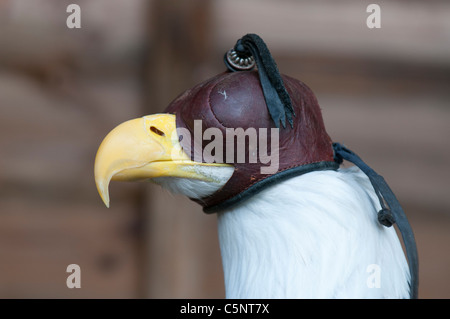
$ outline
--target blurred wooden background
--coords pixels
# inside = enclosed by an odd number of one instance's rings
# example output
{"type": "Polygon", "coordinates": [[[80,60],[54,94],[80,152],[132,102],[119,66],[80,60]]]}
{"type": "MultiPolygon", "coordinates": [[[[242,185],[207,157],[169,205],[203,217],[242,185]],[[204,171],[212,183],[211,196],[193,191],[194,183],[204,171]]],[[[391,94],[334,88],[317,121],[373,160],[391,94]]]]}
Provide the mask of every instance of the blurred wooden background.
{"type": "Polygon", "coordinates": [[[222,55],[238,38],[249,32],[258,33],[268,44],[282,72],[302,80],[314,90],[321,106],[328,131],[332,138],[350,146],[389,182],[407,212],[418,243],[420,263],[420,297],[425,298],[450,298],[450,280],[450,198],[449,194],[450,128],[450,3],[446,1],[376,1],[381,7],[381,29],[370,30],[366,26],[366,7],[371,2],[267,0],[199,0],[182,2],[173,0],[71,0],[0,0],[0,298],[220,298],[224,296],[223,279],[216,229],[216,217],[202,214],[200,207],[185,198],[171,195],[155,186],[136,183],[112,183],[111,188],[111,208],[106,210],[97,194],[93,177],[93,164],[97,148],[105,135],[116,125],[128,119],[161,111],[178,93],[224,70],[222,55]],[[66,267],[73,262],[81,266],[81,289],[68,289],[66,267]],[[72,2],[81,6],[81,29],[68,29],[66,8],[72,2]]]}

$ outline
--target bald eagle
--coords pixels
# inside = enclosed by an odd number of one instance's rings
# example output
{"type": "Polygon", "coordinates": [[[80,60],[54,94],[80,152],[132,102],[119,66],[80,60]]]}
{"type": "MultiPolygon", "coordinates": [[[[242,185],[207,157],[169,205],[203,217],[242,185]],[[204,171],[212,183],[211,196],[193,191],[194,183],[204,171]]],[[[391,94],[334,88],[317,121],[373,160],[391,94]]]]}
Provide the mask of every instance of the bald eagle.
{"type": "Polygon", "coordinates": [[[417,255],[414,238],[408,222],[398,202],[385,181],[352,152],[338,143],[333,143],[325,130],[320,108],[312,91],[302,82],[280,74],[266,46],[258,36],[250,34],[243,37],[225,57],[227,67],[232,71],[220,74],[183,93],[168,106],[165,112],[123,122],[108,134],[99,147],[95,162],[95,182],[104,203],[109,207],[109,184],[111,180],[150,180],[175,193],[182,194],[199,203],[207,213],[216,212],[218,217],[218,230],[227,298],[417,298],[417,255]],[[235,136],[229,139],[227,133],[238,127],[245,135],[238,146],[234,145],[235,136]],[[268,172],[266,155],[269,149],[271,154],[277,154],[275,170],[268,172]],[[407,250],[406,258],[394,227],[396,221],[407,250]],[[343,159],[353,162],[356,166],[342,167],[343,159]],[[228,160],[217,160],[217,154],[222,152],[228,160]],[[259,72],[249,71],[255,60],[259,72]],[[239,145],[243,146],[243,162],[239,158],[239,145]],[[214,147],[207,143],[214,137],[214,147]],[[273,144],[262,138],[269,136],[273,144]],[[197,128],[198,120],[204,127],[197,128]]]}

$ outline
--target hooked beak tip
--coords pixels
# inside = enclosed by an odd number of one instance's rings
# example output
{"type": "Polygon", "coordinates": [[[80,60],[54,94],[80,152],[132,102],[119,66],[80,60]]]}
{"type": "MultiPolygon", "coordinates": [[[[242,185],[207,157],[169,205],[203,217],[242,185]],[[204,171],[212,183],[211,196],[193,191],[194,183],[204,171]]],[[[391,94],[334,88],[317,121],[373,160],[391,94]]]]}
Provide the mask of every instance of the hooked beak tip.
{"type": "Polygon", "coordinates": [[[107,192],[105,193],[100,192],[100,195],[106,207],[108,208],[110,207],[110,203],[109,194],[107,192]]]}
{"type": "Polygon", "coordinates": [[[100,196],[106,207],[109,208],[110,204],[109,191],[109,180],[111,179],[106,179],[96,178],[95,182],[96,182],[97,189],[100,196]]]}

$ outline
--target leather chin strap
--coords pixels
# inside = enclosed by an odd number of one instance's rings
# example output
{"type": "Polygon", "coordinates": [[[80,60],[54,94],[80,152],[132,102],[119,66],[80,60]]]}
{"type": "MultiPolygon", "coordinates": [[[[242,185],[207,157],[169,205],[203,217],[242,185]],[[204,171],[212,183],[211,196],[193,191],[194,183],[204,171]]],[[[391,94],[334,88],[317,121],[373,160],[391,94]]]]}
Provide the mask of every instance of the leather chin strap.
{"type": "MultiPolygon", "coordinates": [[[[335,162],[322,161],[320,162],[302,165],[284,170],[272,175],[270,175],[247,188],[243,190],[237,195],[217,204],[210,206],[204,206],[203,211],[207,214],[216,213],[232,207],[243,202],[264,189],[278,183],[293,177],[305,174],[313,171],[336,170],[339,168],[339,164],[335,162]]],[[[202,200],[191,199],[202,205],[203,205],[202,200]]]]}

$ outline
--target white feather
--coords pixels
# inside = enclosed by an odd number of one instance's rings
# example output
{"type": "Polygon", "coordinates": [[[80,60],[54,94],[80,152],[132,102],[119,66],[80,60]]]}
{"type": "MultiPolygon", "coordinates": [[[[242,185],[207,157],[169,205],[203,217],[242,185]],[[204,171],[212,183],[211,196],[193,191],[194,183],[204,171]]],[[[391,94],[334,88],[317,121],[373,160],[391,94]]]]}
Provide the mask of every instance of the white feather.
{"type": "Polygon", "coordinates": [[[213,180],[211,181],[207,181],[195,179],[191,179],[172,177],[163,177],[153,178],[152,181],[175,194],[182,194],[190,198],[197,199],[203,198],[216,192],[226,183],[233,173],[235,167],[227,166],[199,166],[201,165],[192,167],[197,173],[203,175],[206,179],[213,180]]]}
{"type": "Polygon", "coordinates": [[[226,293],[227,298],[409,298],[409,270],[399,241],[394,228],[387,228],[378,224],[376,212],[379,208],[379,203],[368,179],[357,167],[348,169],[314,172],[287,180],[263,191],[241,205],[219,215],[219,235],[225,279],[226,293]],[[380,282],[379,287],[373,285],[371,278],[379,275],[380,282]],[[378,270],[377,274],[372,272],[372,264],[378,270]]]}
{"type": "MultiPolygon", "coordinates": [[[[356,166],[347,169],[313,172],[284,181],[264,190],[250,199],[218,215],[218,227],[227,298],[409,298],[409,272],[406,260],[394,228],[387,228],[379,224],[376,215],[380,205],[368,179],[356,166]],[[371,285],[373,276],[379,276],[379,287],[371,285]]],[[[175,178],[159,178],[156,182],[172,191],[193,198],[200,198],[213,193],[222,187],[233,172],[222,168],[208,168],[216,171],[218,177],[215,182],[208,182],[175,178]]]]}

